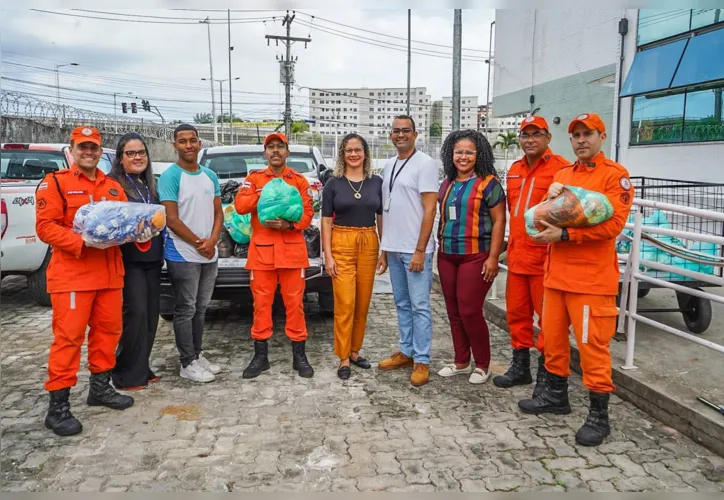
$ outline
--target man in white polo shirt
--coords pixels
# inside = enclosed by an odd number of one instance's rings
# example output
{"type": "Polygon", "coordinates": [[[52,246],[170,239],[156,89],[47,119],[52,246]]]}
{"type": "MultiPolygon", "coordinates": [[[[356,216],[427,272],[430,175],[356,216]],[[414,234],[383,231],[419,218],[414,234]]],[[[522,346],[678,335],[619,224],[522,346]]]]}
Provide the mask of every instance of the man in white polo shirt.
{"type": "Polygon", "coordinates": [[[180,376],[196,382],[211,382],[220,370],[219,366],[212,363],[202,354],[202,344],[205,312],[214,290],[218,269],[217,243],[223,226],[223,216],[218,178],[214,172],[199,165],[197,159],[201,145],[196,128],[188,124],[181,124],[174,130],[174,146],[179,159],[161,175],[158,185],[159,199],[166,209],[167,219],[167,234],[165,244],[165,257],[169,274],[175,292],[174,331],[181,364],[180,376]]]}
{"type": "Polygon", "coordinates": [[[415,149],[417,134],[414,121],[410,116],[397,116],[392,124],[391,139],[399,154],[395,158],[388,160],[383,173],[383,233],[381,245],[382,254],[378,266],[378,273],[382,273],[389,266],[391,283],[398,316],[400,335],[400,351],[379,363],[379,370],[392,370],[412,366],[411,385],[418,386],[426,384],[429,379],[430,352],[432,337],[432,322],[430,306],[430,296],[432,285],[432,259],[436,243],[431,237],[434,223],[439,185],[438,167],[431,157],[415,149]]]}

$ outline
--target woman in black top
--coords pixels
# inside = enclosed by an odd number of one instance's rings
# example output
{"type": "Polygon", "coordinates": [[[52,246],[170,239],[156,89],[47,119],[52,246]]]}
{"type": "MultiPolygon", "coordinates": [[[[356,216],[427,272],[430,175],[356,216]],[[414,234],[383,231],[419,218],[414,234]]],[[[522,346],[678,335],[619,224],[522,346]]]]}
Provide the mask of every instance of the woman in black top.
{"type": "MultiPolygon", "coordinates": [[[[125,270],[123,297],[123,331],[116,355],[116,365],[112,372],[112,378],[116,388],[126,390],[135,390],[144,388],[149,382],[156,382],[158,378],[150,368],[150,356],[156,334],[159,319],[160,303],[160,280],[163,261],[163,236],[159,235],[150,240],[150,248],[146,251],[141,251],[135,243],[129,243],[121,246],[125,270]]],[[[141,135],[129,132],[120,138],[110,175],[122,185],[130,202],[159,204],[159,200],[147,146],[141,135]]]]}
{"type": "Polygon", "coordinates": [[[367,369],[371,367],[370,363],[358,354],[363,342],[374,282],[382,229],[382,178],[371,173],[371,160],[369,147],[365,139],[356,133],[346,135],[339,148],[337,163],[333,175],[324,187],[322,198],[322,236],[326,270],[333,277],[334,305],[334,353],[341,359],[337,375],[344,380],[350,377],[350,362],[361,368],[367,369]]]}

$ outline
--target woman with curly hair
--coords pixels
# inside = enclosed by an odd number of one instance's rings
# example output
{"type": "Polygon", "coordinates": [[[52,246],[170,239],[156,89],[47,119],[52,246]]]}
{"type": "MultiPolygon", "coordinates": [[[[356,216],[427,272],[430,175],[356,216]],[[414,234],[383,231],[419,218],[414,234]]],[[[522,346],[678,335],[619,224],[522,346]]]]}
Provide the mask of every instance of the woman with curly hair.
{"type": "Polygon", "coordinates": [[[492,148],[484,135],[474,130],[460,130],[447,135],[441,150],[441,157],[446,177],[440,188],[438,197],[440,218],[438,233],[440,246],[438,254],[438,269],[453,339],[455,355],[454,363],[445,366],[437,374],[447,377],[459,374],[470,374],[469,383],[482,384],[489,379],[490,349],[489,330],[483,314],[484,299],[499,270],[498,261],[504,239],[506,221],[505,194],[496,173],[492,148]],[[471,350],[475,364],[471,363],[471,350]]]}
{"type": "Polygon", "coordinates": [[[325,185],[322,195],[322,238],[326,270],[333,278],[334,306],[334,350],[340,361],[337,374],[342,380],[347,379],[351,376],[350,363],[367,370],[372,365],[359,354],[363,342],[374,282],[382,230],[382,178],[371,173],[371,159],[369,146],[362,136],[352,133],[345,136],[340,145],[334,174],[325,185]]]}

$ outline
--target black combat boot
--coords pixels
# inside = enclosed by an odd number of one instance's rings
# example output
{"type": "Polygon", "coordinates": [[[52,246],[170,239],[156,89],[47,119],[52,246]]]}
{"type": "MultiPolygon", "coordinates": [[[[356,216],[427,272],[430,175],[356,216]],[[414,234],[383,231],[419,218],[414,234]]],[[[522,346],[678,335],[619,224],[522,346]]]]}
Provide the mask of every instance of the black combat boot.
{"type": "Polygon", "coordinates": [[[505,374],[494,377],[493,382],[496,387],[507,388],[519,385],[530,384],[532,380],[530,368],[530,352],[528,348],[522,349],[514,349],[511,365],[505,374]]]}
{"type": "Polygon", "coordinates": [[[589,396],[590,402],[589,413],[585,423],[577,432],[575,437],[577,443],[586,446],[599,446],[610,433],[610,429],[608,413],[608,406],[610,395],[607,393],[600,393],[590,392],[589,396]]]}
{"type": "Polygon", "coordinates": [[[135,400],[132,397],[120,394],[110,385],[111,371],[99,373],[91,373],[90,378],[90,386],[87,400],[87,404],[91,406],[105,406],[112,409],[123,410],[133,405],[135,400]]]}
{"type": "Polygon", "coordinates": [[[262,341],[258,341],[254,340],[254,356],[243,372],[243,379],[250,379],[258,377],[263,371],[269,370],[270,366],[268,359],[268,343],[266,340],[262,341]]]}
{"type": "Polygon", "coordinates": [[[571,410],[568,398],[568,378],[558,376],[548,372],[547,375],[547,383],[543,392],[538,396],[532,399],[526,399],[519,401],[519,407],[524,413],[537,415],[545,413],[564,414],[570,414],[571,410]]]}
{"type": "Polygon", "coordinates": [[[49,409],[45,419],[45,426],[59,436],[68,436],[80,433],[82,430],[82,424],[71,414],[69,400],[70,388],[67,388],[49,392],[49,409]]]}
{"type": "Polygon", "coordinates": [[[548,373],[545,367],[545,357],[542,353],[538,359],[538,366],[536,380],[536,384],[533,393],[532,398],[534,399],[543,393],[547,382],[547,375],[548,373]]]}
{"type": "Polygon", "coordinates": [[[314,375],[314,371],[307,359],[305,351],[305,341],[300,341],[298,342],[292,342],[293,354],[293,369],[297,371],[300,376],[304,378],[310,378],[314,375]]]}

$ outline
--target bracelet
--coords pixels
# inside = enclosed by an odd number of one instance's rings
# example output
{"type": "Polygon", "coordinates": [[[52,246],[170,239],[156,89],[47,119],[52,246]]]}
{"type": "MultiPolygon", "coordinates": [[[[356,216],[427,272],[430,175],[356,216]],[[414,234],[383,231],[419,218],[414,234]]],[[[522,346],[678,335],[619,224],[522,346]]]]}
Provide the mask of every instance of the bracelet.
{"type": "Polygon", "coordinates": [[[422,249],[416,248],[416,250],[417,252],[426,253],[426,249],[422,249]]]}

